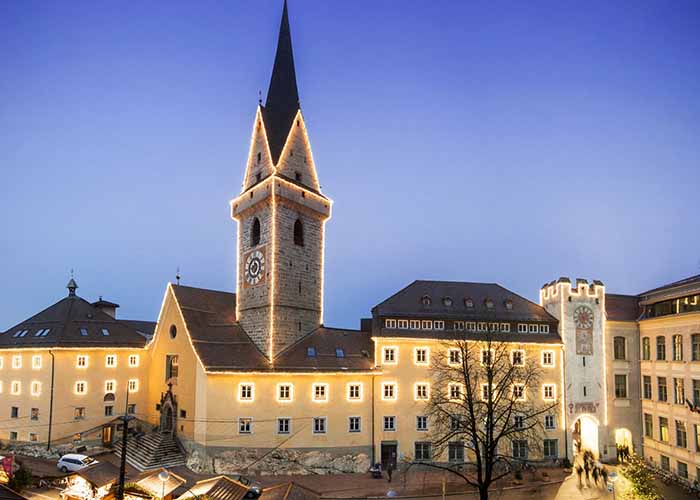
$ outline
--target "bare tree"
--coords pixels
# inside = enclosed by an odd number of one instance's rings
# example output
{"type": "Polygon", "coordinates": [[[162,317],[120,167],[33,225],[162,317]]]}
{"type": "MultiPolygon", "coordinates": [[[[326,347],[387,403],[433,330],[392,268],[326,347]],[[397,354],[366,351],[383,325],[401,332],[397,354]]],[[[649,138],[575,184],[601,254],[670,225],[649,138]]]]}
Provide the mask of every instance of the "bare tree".
{"type": "Polygon", "coordinates": [[[442,456],[452,446],[451,463],[446,465],[430,464],[434,467],[447,469],[478,489],[482,500],[488,499],[488,490],[492,483],[525,464],[528,451],[539,450],[544,436],[544,415],[551,413],[559,406],[556,400],[544,400],[541,391],[543,369],[526,344],[499,341],[496,334],[484,331],[483,338],[471,340],[464,339],[445,342],[441,354],[433,357],[433,387],[427,407],[431,428],[432,456],[442,456]],[[513,353],[521,348],[532,355],[525,355],[513,353]]]}

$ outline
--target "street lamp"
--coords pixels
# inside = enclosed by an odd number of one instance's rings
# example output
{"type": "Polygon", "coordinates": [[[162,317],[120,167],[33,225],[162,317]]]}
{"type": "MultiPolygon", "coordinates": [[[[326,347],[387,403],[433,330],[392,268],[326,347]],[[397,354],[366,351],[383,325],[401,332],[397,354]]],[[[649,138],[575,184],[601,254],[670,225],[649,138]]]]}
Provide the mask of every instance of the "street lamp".
{"type": "Polygon", "coordinates": [[[610,486],[609,491],[612,491],[613,495],[613,500],[615,500],[615,482],[617,481],[618,477],[617,473],[614,471],[612,471],[609,476],[610,482],[610,486]]]}
{"type": "Polygon", "coordinates": [[[170,476],[169,472],[165,469],[164,469],[158,474],[158,478],[162,483],[162,489],[161,500],[163,500],[164,496],[165,485],[168,480],[170,476]]]}

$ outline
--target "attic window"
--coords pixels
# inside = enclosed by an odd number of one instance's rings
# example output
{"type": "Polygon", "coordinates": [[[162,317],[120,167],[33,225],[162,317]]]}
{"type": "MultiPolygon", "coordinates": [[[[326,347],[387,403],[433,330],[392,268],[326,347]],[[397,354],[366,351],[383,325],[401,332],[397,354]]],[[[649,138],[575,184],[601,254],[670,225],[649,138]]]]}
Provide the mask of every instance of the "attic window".
{"type": "Polygon", "coordinates": [[[24,337],[26,336],[29,330],[25,330],[20,330],[16,332],[13,336],[13,337],[17,338],[24,337]]]}
{"type": "Polygon", "coordinates": [[[444,306],[448,307],[452,306],[453,302],[451,298],[449,297],[444,297],[442,300],[444,306]]]}
{"type": "Polygon", "coordinates": [[[85,328],[80,328],[80,332],[81,336],[88,336],[88,330],[85,328]]]}
{"type": "Polygon", "coordinates": [[[102,330],[101,331],[103,336],[109,336],[110,334],[109,330],[106,328],[102,328],[102,330]]]}
{"type": "Polygon", "coordinates": [[[344,350],[341,348],[336,348],[335,352],[337,358],[344,358],[345,356],[344,350]]]}
{"type": "Polygon", "coordinates": [[[37,331],[35,335],[35,337],[45,337],[50,333],[50,329],[40,329],[42,330],[37,331]]]}
{"type": "Polygon", "coordinates": [[[430,297],[426,295],[424,295],[421,299],[421,301],[422,305],[427,306],[431,305],[432,301],[430,297]]]}
{"type": "Polygon", "coordinates": [[[470,308],[470,309],[474,307],[474,304],[472,299],[470,298],[465,298],[464,301],[465,307],[470,308]]]}
{"type": "Polygon", "coordinates": [[[308,347],[307,350],[307,357],[316,357],[316,351],[315,347],[308,347]]]}
{"type": "Polygon", "coordinates": [[[493,300],[489,299],[486,299],[485,302],[486,307],[489,309],[493,309],[494,305],[494,304],[493,300]]]}
{"type": "Polygon", "coordinates": [[[513,303],[511,299],[507,299],[505,302],[505,306],[507,310],[512,310],[513,308],[513,303]]]}

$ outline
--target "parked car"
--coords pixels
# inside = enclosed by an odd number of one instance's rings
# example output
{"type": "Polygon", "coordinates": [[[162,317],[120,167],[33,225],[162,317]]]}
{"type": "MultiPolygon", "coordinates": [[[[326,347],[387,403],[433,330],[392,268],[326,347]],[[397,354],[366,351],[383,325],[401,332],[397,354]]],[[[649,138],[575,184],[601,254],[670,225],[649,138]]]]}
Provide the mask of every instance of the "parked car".
{"type": "Polygon", "coordinates": [[[62,456],[57,463],[57,468],[63,472],[75,472],[97,463],[98,461],[88,456],[79,454],[67,454],[62,456]]]}
{"type": "Polygon", "coordinates": [[[261,496],[262,490],[262,485],[254,481],[252,481],[248,478],[244,476],[240,475],[232,475],[231,478],[249,488],[245,498],[257,498],[261,496]]]}

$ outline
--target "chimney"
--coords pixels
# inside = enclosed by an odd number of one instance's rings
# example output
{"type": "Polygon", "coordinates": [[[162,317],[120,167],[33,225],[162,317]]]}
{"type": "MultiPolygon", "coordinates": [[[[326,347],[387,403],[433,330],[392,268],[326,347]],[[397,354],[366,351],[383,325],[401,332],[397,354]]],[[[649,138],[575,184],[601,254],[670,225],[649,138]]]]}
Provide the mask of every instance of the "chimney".
{"type": "Polygon", "coordinates": [[[110,316],[116,319],[116,309],[120,307],[118,304],[105,300],[100,296],[98,301],[92,303],[92,306],[100,310],[110,316]]]}

